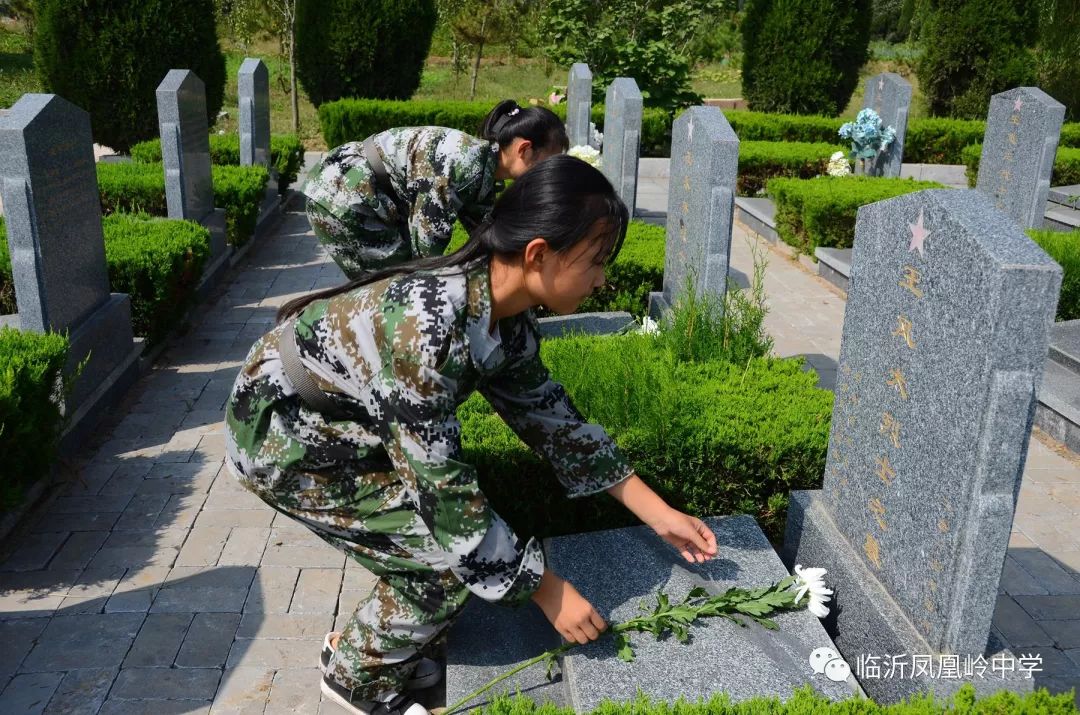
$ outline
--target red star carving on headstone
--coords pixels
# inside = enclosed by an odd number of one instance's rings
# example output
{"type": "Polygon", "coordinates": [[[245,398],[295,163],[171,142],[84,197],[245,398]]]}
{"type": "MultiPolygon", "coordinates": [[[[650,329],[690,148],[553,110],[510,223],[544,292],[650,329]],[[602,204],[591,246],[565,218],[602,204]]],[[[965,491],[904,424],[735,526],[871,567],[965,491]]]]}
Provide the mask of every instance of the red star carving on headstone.
{"type": "Polygon", "coordinates": [[[924,222],[924,217],[923,210],[921,209],[915,224],[909,224],[909,229],[912,234],[909,251],[919,250],[920,256],[924,256],[924,242],[930,236],[931,232],[925,229],[924,222]]]}
{"type": "Polygon", "coordinates": [[[1019,98],[1017,98],[1014,103],[1014,111],[1020,111],[1020,110],[1023,105],[1023,101],[1019,98]]]}
{"type": "Polygon", "coordinates": [[[883,91],[885,82],[883,77],[880,77],[878,83],[878,89],[883,91]]]}

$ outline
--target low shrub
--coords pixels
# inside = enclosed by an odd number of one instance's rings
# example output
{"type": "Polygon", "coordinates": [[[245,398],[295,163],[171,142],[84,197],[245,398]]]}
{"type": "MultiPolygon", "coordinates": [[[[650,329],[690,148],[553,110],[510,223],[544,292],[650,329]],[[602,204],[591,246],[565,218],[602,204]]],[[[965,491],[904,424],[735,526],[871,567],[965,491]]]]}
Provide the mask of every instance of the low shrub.
{"type": "MultiPolygon", "coordinates": [[[[278,173],[278,192],[283,195],[287,189],[297,178],[303,163],[303,146],[295,134],[271,135],[271,165],[278,173]]],[[[227,134],[223,135],[211,134],[210,139],[210,150],[212,165],[240,166],[240,139],[238,134],[227,134]]],[[[160,137],[131,146],[130,154],[134,162],[141,163],[162,163],[162,158],[160,137]]]]}
{"type": "Polygon", "coordinates": [[[816,247],[850,248],[853,244],[857,211],[861,206],[915,191],[932,188],[945,188],[940,183],[908,179],[855,176],[839,177],[823,176],[812,179],[775,179],[768,182],[767,189],[776,204],[776,228],[781,239],[798,250],[812,255],[816,247]]]}
{"type": "MultiPolygon", "coordinates": [[[[193,222],[158,218],[143,214],[114,213],[103,218],[104,241],[110,291],[130,295],[133,330],[135,334],[147,338],[148,345],[153,345],[175,327],[194,300],[196,288],[209,253],[209,230],[193,222]]],[[[0,314],[16,313],[10,260],[4,223],[0,219],[0,314]]]]}
{"type": "Polygon", "coordinates": [[[845,147],[827,143],[756,141],[740,141],[737,186],[737,194],[751,197],[763,190],[768,180],[776,177],[809,178],[825,173],[830,156],[837,151],[845,151],[845,147]]]}
{"type": "Polygon", "coordinates": [[[26,487],[47,475],[54,460],[56,448],[64,423],[60,403],[69,384],[62,376],[69,349],[68,339],[64,336],[20,331],[10,327],[2,327],[0,331],[0,452],[3,456],[2,478],[0,482],[0,511],[6,511],[18,505],[26,487]]]}
{"type": "MultiPolygon", "coordinates": [[[[318,112],[322,135],[328,146],[333,147],[352,141],[359,141],[374,133],[393,127],[414,126],[442,126],[456,129],[475,135],[493,105],[487,102],[419,100],[401,101],[366,99],[345,99],[320,105],[318,112]]],[[[670,154],[671,117],[661,109],[650,108],[643,111],[640,152],[642,156],[665,157],[670,154]]],[[[592,106],[591,121],[602,130],[604,119],[604,106],[592,106]]],[[[566,105],[556,105],[550,109],[565,120],[566,105]]]]}
{"type": "Polygon", "coordinates": [[[1062,267],[1064,272],[1057,309],[1056,319],[1060,321],[1080,319],[1080,231],[1064,232],[1042,229],[1029,229],[1027,234],[1062,267]]]}
{"type": "Polygon", "coordinates": [[[985,122],[981,120],[972,120],[937,118],[926,118],[909,122],[903,145],[903,161],[907,163],[950,164],[962,163],[961,152],[967,145],[982,141],[985,131],[985,122]]]}
{"type": "Polygon", "coordinates": [[[745,111],[728,111],[725,115],[739,139],[743,141],[755,141],[825,143],[835,143],[839,141],[839,130],[845,120],[840,118],[811,115],[800,115],[745,111]]]}
{"type": "MultiPolygon", "coordinates": [[[[100,163],[96,166],[103,213],[126,212],[131,213],[144,212],[158,216],[167,216],[164,173],[161,163],[100,163]]],[[[230,245],[240,246],[250,239],[254,232],[270,173],[263,167],[220,166],[212,166],[214,205],[226,210],[227,238],[230,245]]]]}
{"type": "MultiPolygon", "coordinates": [[[[1080,184],[1080,148],[1059,146],[1055,158],[1051,179],[1051,185],[1058,186],[1066,186],[1080,184]]],[[[969,187],[975,187],[977,180],[982,148],[982,144],[974,144],[964,148],[962,156],[966,169],[966,175],[969,187]]]]}

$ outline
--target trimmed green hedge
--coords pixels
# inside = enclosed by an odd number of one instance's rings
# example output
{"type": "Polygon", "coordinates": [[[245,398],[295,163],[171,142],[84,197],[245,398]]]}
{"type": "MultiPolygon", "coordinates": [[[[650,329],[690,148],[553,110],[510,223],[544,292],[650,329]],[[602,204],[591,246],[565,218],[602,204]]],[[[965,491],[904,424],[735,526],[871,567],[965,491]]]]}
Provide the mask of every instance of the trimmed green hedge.
{"type": "MultiPolygon", "coordinates": [[[[636,334],[603,337],[583,336],[544,340],[541,347],[543,360],[588,420],[604,425],[620,446],[640,476],[672,505],[697,515],[747,513],[755,515],[774,539],[782,534],[789,490],[819,487],[824,467],[833,397],[831,392],[816,388],[817,374],[801,370],[801,360],[760,357],[692,361],[665,347],[664,337],[636,334]]],[[[631,525],[635,518],[605,493],[568,501],[549,466],[523,445],[480,395],[475,395],[459,409],[465,462],[477,465],[482,489],[495,508],[521,535],[548,536],[631,525]]]]}
{"type": "MultiPolygon", "coordinates": [[[[639,317],[648,313],[648,293],[662,290],[665,249],[665,227],[634,220],[629,225],[626,238],[618,257],[607,269],[605,285],[585,300],[577,312],[593,312],[626,311],[639,317]]],[[[461,224],[457,222],[447,253],[452,252],[460,248],[468,240],[468,234],[461,224]]]]}
{"type": "Polygon", "coordinates": [[[763,190],[769,179],[780,177],[809,178],[825,173],[830,156],[837,151],[845,151],[844,147],[831,143],[782,142],[745,140],[740,141],[737,186],[737,194],[745,196],[753,196],[763,190]]]}
{"type": "MultiPolygon", "coordinates": [[[[175,327],[193,301],[203,267],[209,255],[209,230],[193,222],[156,218],[151,216],[116,213],[102,219],[110,290],[130,295],[133,330],[136,335],[146,337],[148,344],[153,345],[175,327]]],[[[0,314],[16,313],[10,260],[4,223],[0,219],[0,314]]]]}
{"type": "MultiPolygon", "coordinates": [[[[1055,158],[1050,185],[1063,186],[1080,184],[1080,148],[1059,146],[1055,158]]],[[[966,167],[966,175],[969,187],[974,187],[976,184],[982,148],[982,144],[974,144],[964,148],[962,155],[963,161],[966,167]]]]}
{"type": "MultiPolygon", "coordinates": [[[[278,194],[284,194],[290,184],[296,180],[303,162],[303,146],[295,134],[271,135],[271,164],[278,174],[278,194]]],[[[238,134],[229,134],[223,135],[211,134],[210,139],[210,150],[212,165],[240,166],[240,139],[238,134]]],[[[133,161],[139,163],[162,163],[162,158],[160,137],[133,145],[130,152],[133,161]]]]}
{"type": "MultiPolygon", "coordinates": [[[[158,216],[167,216],[164,173],[161,163],[100,163],[96,166],[103,213],[126,212],[144,212],[158,216]]],[[[257,167],[218,165],[212,167],[214,205],[226,210],[227,238],[229,244],[236,246],[246,243],[253,235],[264,196],[269,173],[265,167],[257,167]]]]}
{"type": "Polygon", "coordinates": [[[768,182],[768,192],[776,204],[776,228],[781,239],[795,248],[812,256],[816,247],[850,248],[853,244],[857,211],[861,206],[915,191],[932,188],[944,188],[940,183],[908,179],[855,176],[839,177],[824,176],[811,179],[775,179],[768,182]]]}
{"type": "MultiPolygon", "coordinates": [[[[374,133],[393,127],[414,126],[444,126],[476,135],[483,120],[493,107],[492,103],[482,102],[420,100],[401,101],[368,99],[343,99],[320,105],[318,113],[323,137],[329,147],[335,147],[350,141],[359,141],[374,133]]],[[[640,155],[648,157],[665,157],[670,154],[671,120],[666,111],[648,107],[643,113],[640,155]]],[[[592,106],[591,120],[602,131],[604,119],[604,106],[592,106]]],[[[566,108],[564,103],[550,108],[564,120],[566,108]]]]}
{"type": "Polygon", "coordinates": [[[47,475],[54,459],[56,448],[64,422],[58,402],[53,400],[54,394],[62,400],[64,387],[62,373],[69,350],[68,338],[57,334],[41,334],[0,327],[0,450],[4,463],[4,479],[0,481],[0,512],[18,505],[27,486],[47,475]],[[61,385],[61,394],[57,394],[57,386],[61,385]]]}
{"type": "MultiPolygon", "coordinates": [[[[879,704],[869,699],[852,698],[839,702],[834,702],[816,692],[808,685],[797,689],[785,702],[777,697],[755,697],[735,704],[723,693],[689,702],[670,703],[651,700],[644,695],[621,703],[605,702],[588,715],[909,715],[943,715],[963,713],[967,715],[1001,715],[1022,713],[1026,715],[1075,715],[1079,711],[1069,693],[1051,694],[1044,687],[1023,695],[1003,690],[988,696],[977,696],[973,687],[967,683],[951,698],[936,699],[930,694],[915,696],[895,704],[879,704]]],[[[573,709],[556,707],[550,704],[537,705],[530,697],[519,695],[497,695],[484,708],[472,710],[473,715],[574,715],[573,709]]]]}
{"type": "Polygon", "coordinates": [[[1028,229],[1027,234],[1062,267],[1064,272],[1057,309],[1056,319],[1060,321],[1080,319],[1080,230],[1069,232],[1063,232],[1045,229],[1028,229]]]}

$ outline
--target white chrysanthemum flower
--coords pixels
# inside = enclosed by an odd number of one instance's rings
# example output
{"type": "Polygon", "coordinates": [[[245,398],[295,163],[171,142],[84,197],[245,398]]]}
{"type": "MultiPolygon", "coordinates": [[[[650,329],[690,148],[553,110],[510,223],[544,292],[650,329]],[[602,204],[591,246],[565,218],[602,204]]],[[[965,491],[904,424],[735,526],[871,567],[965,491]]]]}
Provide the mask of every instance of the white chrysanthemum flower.
{"type": "Polygon", "coordinates": [[[797,590],[795,601],[797,605],[804,596],[809,596],[808,609],[812,614],[819,618],[824,618],[829,614],[829,610],[824,604],[830,601],[833,591],[825,586],[824,577],[826,570],[821,568],[804,568],[800,565],[795,565],[795,571],[797,578],[796,583],[791,587],[797,590]]]}
{"type": "Polygon", "coordinates": [[[590,146],[597,149],[603,148],[603,134],[597,130],[595,123],[590,122],[590,146]]]}
{"type": "Polygon", "coordinates": [[[642,325],[640,332],[644,334],[657,334],[659,331],[659,323],[648,316],[644,316],[642,325]]]}
{"type": "Polygon", "coordinates": [[[575,145],[568,150],[568,155],[582,160],[597,168],[601,167],[601,155],[599,151],[591,146],[581,145],[575,145]]]}
{"type": "Polygon", "coordinates": [[[827,173],[831,176],[846,176],[851,174],[851,169],[846,156],[844,152],[838,151],[831,156],[827,166],[827,173]]]}

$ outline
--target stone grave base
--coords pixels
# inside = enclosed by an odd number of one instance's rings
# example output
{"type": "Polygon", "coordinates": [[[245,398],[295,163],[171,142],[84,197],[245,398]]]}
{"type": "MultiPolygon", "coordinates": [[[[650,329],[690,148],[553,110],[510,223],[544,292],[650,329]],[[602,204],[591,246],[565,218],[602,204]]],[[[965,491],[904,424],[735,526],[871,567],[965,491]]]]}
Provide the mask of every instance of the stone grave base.
{"type": "MultiPolygon", "coordinates": [[[[752,623],[745,628],[719,617],[691,627],[690,642],[683,644],[668,636],[658,642],[651,634],[630,634],[636,660],[629,664],[619,660],[610,635],[572,650],[563,657],[562,674],[549,684],[542,665],[522,672],[516,679],[496,686],[495,693],[520,691],[536,700],[568,705],[581,714],[591,711],[604,700],[629,701],[640,693],[665,702],[680,697],[693,701],[723,692],[736,702],[756,696],[789,697],[794,690],[807,684],[830,699],[841,700],[861,692],[852,676],[838,683],[812,671],[810,652],[833,644],[818,619],[803,610],[777,615],[778,631],[771,631],[752,623]]],[[[731,586],[754,587],[774,583],[789,574],[752,517],[711,517],[705,521],[717,536],[719,556],[703,564],[690,565],[647,527],[634,527],[553,538],[546,542],[547,565],[574,585],[611,624],[638,616],[643,605],[651,612],[661,591],[677,602],[697,585],[718,594],[731,586]]],[[[525,660],[559,644],[557,634],[533,603],[518,611],[474,600],[449,634],[446,699],[449,705],[525,660]]],[[[489,700],[491,692],[472,705],[489,700]]]]}
{"type": "Polygon", "coordinates": [[[629,312],[610,312],[585,313],[539,318],[538,323],[542,337],[560,337],[577,333],[582,333],[590,335],[605,335],[623,332],[636,326],[636,321],[629,312]]]}
{"type": "Polygon", "coordinates": [[[672,308],[672,307],[662,292],[650,292],[648,300],[648,314],[651,319],[659,322],[672,308]]]}
{"type": "Polygon", "coordinates": [[[230,267],[230,259],[234,251],[226,242],[226,221],[224,209],[215,209],[201,220],[200,224],[210,231],[210,253],[207,262],[204,266],[202,278],[196,289],[196,300],[203,303],[210,292],[223,278],[226,270],[230,267]]]}
{"type": "Polygon", "coordinates": [[[829,616],[824,622],[838,649],[855,674],[860,674],[859,658],[887,656],[909,656],[908,665],[901,677],[895,674],[890,678],[868,669],[858,681],[868,696],[880,703],[892,703],[914,694],[930,691],[943,697],[949,696],[966,683],[971,683],[979,694],[989,694],[1004,689],[1023,693],[1031,691],[1035,681],[1013,672],[1003,679],[1000,672],[991,672],[990,665],[995,654],[1014,664],[1021,653],[1011,654],[992,635],[985,652],[976,654],[958,654],[962,673],[965,657],[976,658],[982,655],[987,665],[983,676],[952,678],[912,676],[911,656],[931,656],[935,669],[940,660],[899,607],[836,528],[824,505],[822,492],[816,491],[792,491],[783,554],[785,564],[792,568],[797,564],[827,568],[826,582],[835,592],[829,616]]]}

